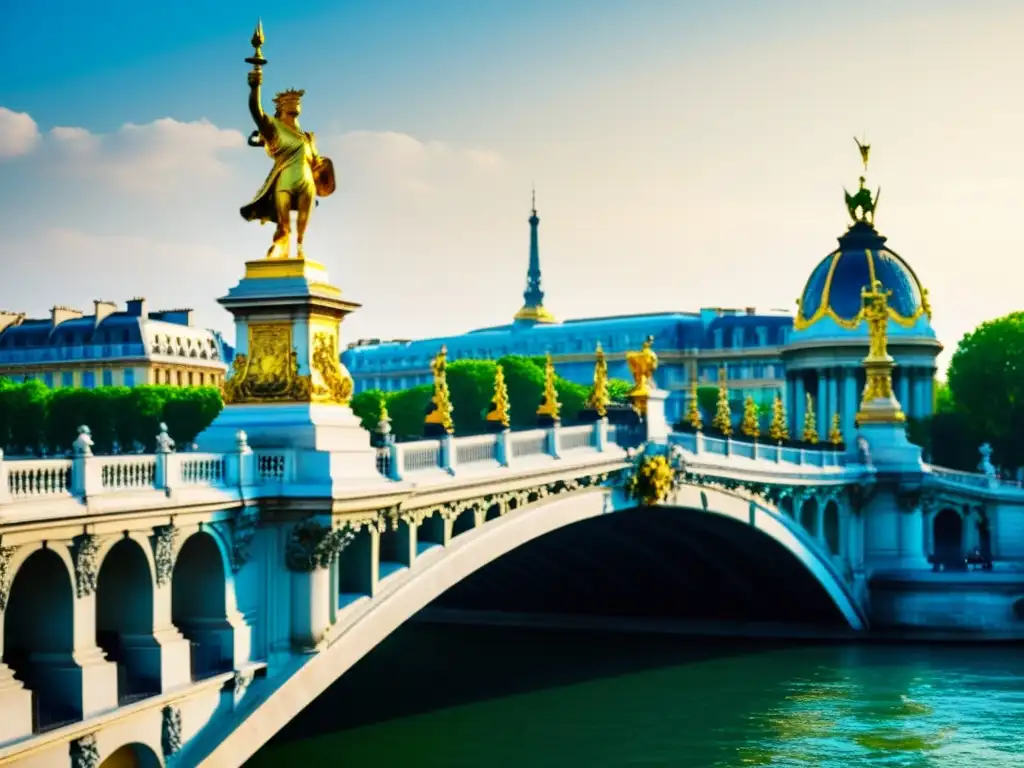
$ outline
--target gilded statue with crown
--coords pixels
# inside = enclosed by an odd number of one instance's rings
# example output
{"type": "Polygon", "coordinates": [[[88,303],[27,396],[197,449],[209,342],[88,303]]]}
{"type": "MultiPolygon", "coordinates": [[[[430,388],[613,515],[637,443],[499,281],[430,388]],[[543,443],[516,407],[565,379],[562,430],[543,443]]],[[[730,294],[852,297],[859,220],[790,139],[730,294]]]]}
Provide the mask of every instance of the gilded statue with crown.
{"type": "Polygon", "coordinates": [[[335,177],[332,162],[318,153],[313,133],[303,131],[298,124],[304,90],[289,89],[274,96],[275,113],[271,116],[263,111],[261,100],[262,66],[267,63],[260,51],[264,41],[262,26],[258,25],[253,37],[254,56],[245,60],[254,66],[248,74],[250,113],[257,127],[249,139],[250,146],[262,147],[275,163],[267,178],[253,200],[239,211],[247,221],[275,222],[277,226],[267,258],[289,258],[292,211],[296,211],[296,258],[304,259],[303,244],[310,215],[316,203],[316,197],[326,197],[335,190],[335,177]]]}

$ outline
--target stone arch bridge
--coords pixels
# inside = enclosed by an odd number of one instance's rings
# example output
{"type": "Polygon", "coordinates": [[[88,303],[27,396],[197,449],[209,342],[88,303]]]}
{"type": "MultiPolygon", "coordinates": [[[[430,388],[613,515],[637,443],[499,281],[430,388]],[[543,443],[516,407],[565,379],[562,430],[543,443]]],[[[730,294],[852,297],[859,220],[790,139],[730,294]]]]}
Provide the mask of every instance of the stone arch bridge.
{"type": "MultiPolygon", "coordinates": [[[[801,450],[682,434],[637,440],[605,422],[392,445],[377,454],[378,472],[347,478],[323,473],[305,451],[278,448],[252,449],[241,434],[234,450],[222,453],[175,453],[166,449],[153,455],[95,456],[81,436],[72,458],[0,462],[0,614],[3,664],[0,668],[0,763],[30,766],[239,765],[328,685],[408,618],[472,574],[563,530],[568,537],[588,526],[605,538],[606,551],[644,551],[627,533],[635,525],[656,523],[646,536],[686,545],[687,537],[708,536],[718,549],[719,581],[758,582],[748,574],[788,568],[779,588],[800,582],[803,595],[854,633],[887,626],[965,627],[992,635],[1017,632],[1015,607],[1024,590],[1015,573],[1024,551],[1020,522],[1024,491],[983,474],[956,473],[924,465],[894,474],[864,458],[828,450],[801,450]],[[978,574],[934,567],[935,552],[965,556],[984,534],[994,568],[978,574]],[[657,497],[641,505],[635,479],[655,458],[663,468],[657,497]],[[978,610],[952,616],[945,605],[952,590],[978,610]],[[656,507],[661,518],[642,519],[656,507]]],[[[679,558],[662,556],[663,573],[686,576],[679,558]]],[[[701,567],[700,547],[690,547],[687,567],[701,567]]]]}

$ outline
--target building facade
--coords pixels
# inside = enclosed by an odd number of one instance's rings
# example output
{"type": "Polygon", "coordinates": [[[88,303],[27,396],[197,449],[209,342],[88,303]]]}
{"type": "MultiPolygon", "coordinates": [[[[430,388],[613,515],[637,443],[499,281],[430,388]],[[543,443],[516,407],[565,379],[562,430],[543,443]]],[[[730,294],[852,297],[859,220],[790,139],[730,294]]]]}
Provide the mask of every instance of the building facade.
{"type": "Polygon", "coordinates": [[[53,388],[71,387],[132,386],[146,384],[181,386],[218,386],[223,382],[233,350],[217,332],[193,326],[191,309],[148,311],[144,298],[130,300],[122,310],[114,302],[95,301],[93,314],[87,315],[80,311],[60,306],[52,307],[50,318],[32,319],[21,313],[0,312],[0,376],[19,382],[36,379],[53,388]]]}
{"type": "Polygon", "coordinates": [[[530,253],[524,304],[510,324],[477,330],[458,336],[417,340],[363,340],[350,345],[341,358],[355,380],[356,392],[374,389],[393,391],[431,382],[430,361],[446,345],[450,359],[496,359],[508,354],[552,355],[559,376],[584,384],[592,381],[595,346],[600,343],[605,352],[611,377],[630,378],[625,356],[651,335],[660,363],[656,375],[657,385],[669,392],[665,415],[675,422],[683,418],[692,384],[718,386],[724,370],[735,417],[739,418],[739,406],[749,394],[763,409],[779,394],[787,405],[791,435],[801,435],[807,394],[811,395],[820,434],[826,434],[835,414],[839,414],[844,436],[850,437],[864,379],[861,363],[868,350],[867,330],[862,320],[861,291],[877,280],[890,292],[890,351],[896,361],[896,394],[912,419],[932,414],[935,360],[941,349],[930,323],[931,313],[926,291],[909,265],[890,250],[862,209],[849,208],[853,224],[839,239],[839,245],[812,270],[798,301],[798,311],[708,308],[693,312],[674,312],[588,318],[558,322],[544,305],[538,238],[539,219],[535,207],[530,218],[530,253]]]}

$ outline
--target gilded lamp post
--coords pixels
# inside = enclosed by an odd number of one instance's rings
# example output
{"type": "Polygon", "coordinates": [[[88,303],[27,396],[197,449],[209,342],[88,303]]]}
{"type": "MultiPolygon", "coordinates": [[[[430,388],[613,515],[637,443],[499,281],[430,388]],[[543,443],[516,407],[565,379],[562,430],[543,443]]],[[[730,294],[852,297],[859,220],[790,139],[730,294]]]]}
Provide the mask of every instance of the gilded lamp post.
{"type": "Polygon", "coordinates": [[[262,53],[264,35],[260,22],[255,30],[251,42],[255,54],[245,60],[254,66],[247,77],[250,90],[248,104],[256,129],[249,139],[250,146],[263,147],[274,164],[264,183],[252,201],[240,209],[242,217],[249,221],[275,222],[277,226],[266,258],[280,259],[289,258],[292,210],[296,212],[296,258],[304,259],[304,237],[317,196],[326,197],[333,193],[336,185],[332,162],[317,152],[314,133],[301,130],[299,119],[304,90],[289,89],[276,94],[273,100],[275,111],[272,116],[264,113],[261,100],[262,68],[267,62],[262,53]]]}

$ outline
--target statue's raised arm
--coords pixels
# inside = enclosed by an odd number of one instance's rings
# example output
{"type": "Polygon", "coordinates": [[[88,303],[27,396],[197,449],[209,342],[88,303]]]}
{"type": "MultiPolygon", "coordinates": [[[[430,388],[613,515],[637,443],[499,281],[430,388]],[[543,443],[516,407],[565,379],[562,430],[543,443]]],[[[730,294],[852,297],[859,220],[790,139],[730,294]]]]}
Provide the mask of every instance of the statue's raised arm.
{"type": "Polygon", "coordinates": [[[248,104],[249,110],[260,137],[265,141],[272,139],[273,125],[263,110],[261,100],[262,71],[255,69],[248,73],[248,82],[250,89],[248,104]]]}

